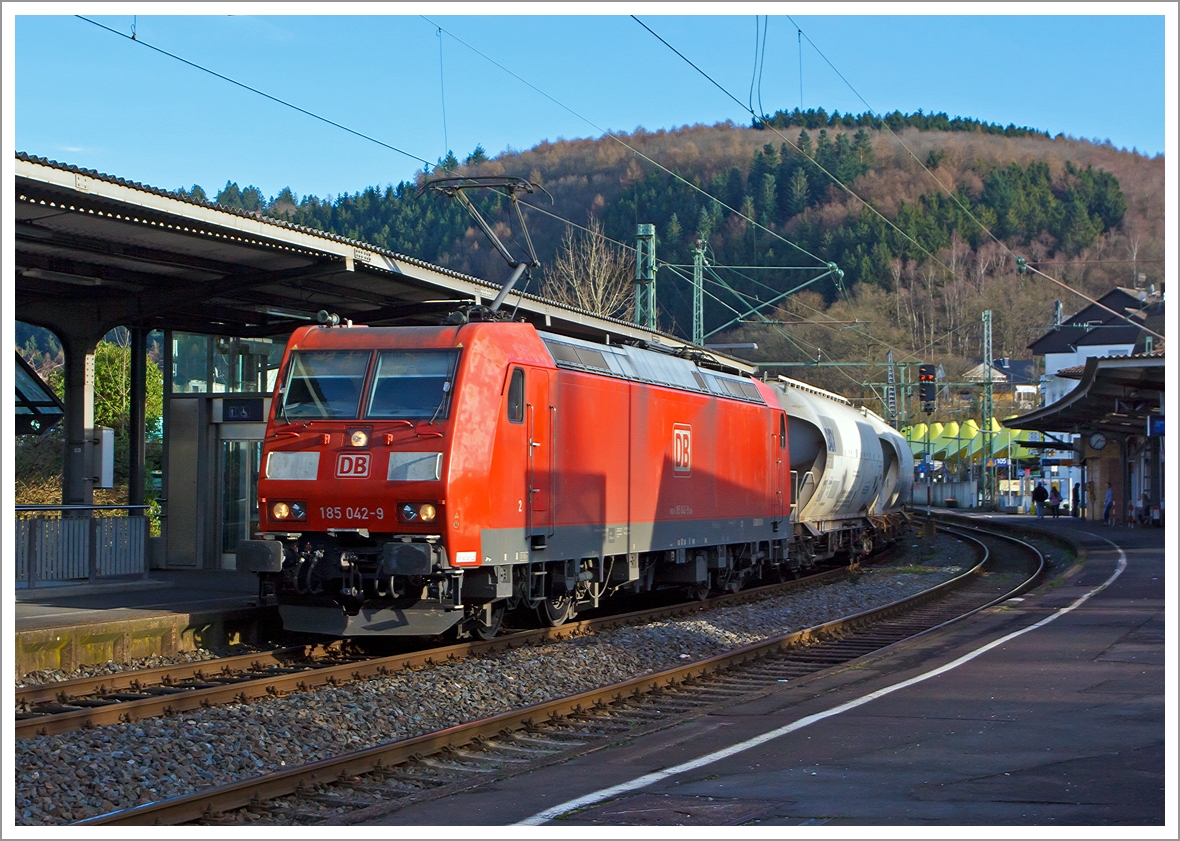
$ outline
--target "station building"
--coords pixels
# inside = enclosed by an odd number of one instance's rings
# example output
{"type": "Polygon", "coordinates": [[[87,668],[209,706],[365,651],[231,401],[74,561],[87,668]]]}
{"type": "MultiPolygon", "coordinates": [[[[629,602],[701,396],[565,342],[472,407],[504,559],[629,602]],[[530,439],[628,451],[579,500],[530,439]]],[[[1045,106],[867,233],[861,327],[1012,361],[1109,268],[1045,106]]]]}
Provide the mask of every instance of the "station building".
{"type": "Polygon", "coordinates": [[[1119,523],[1163,525],[1165,471],[1164,423],[1165,401],[1164,300],[1163,287],[1117,287],[1070,317],[1063,318],[1058,303],[1053,328],[1028,346],[1035,354],[1045,357],[1042,384],[1044,403],[1038,410],[1002,421],[1005,427],[1043,432],[1042,461],[1066,467],[1059,472],[1066,500],[1074,482],[1078,483],[1083,512],[1088,520],[1102,521],[1107,482],[1114,496],[1114,521],[1119,523]]]}

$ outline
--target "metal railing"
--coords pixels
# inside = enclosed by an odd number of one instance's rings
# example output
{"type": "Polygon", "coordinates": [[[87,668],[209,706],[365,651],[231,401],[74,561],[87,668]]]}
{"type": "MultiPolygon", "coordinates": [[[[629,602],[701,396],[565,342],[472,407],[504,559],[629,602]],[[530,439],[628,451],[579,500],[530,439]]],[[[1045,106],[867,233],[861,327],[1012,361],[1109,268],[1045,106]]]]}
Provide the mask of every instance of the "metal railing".
{"type": "Polygon", "coordinates": [[[32,588],[49,584],[78,583],[148,576],[146,549],[149,530],[148,505],[16,505],[16,587],[32,588]],[[123,517],[99,512],[127,512],[123,517]]]}
{"type": "Polygon", "coordinates": [[[792,494],[790,510],[791,520],[796,520],[798,511],[805,507],[814,495],[817,488],[816,478],[813,471],[808,471],[800,477],[798,470],[791,470],[792,494]]]}

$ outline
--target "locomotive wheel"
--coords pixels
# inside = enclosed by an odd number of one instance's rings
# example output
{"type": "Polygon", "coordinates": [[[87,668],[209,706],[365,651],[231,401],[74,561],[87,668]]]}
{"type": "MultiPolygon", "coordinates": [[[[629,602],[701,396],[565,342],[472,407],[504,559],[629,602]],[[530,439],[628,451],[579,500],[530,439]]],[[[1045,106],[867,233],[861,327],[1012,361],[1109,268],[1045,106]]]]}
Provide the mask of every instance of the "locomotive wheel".
{"type": "Polygon", "coordinates": [[[538,617],[543,627],[556,627],[566,622],[573,615],[573,603],[571,597],[567,594],[562,596],[544,599],[537,607],[538,617]]]}
{"type": "Polygon", "coordinates": [[[694,586],[687,587],[687,595],[690,599],[698,601],[705,601],[708,597],[711,589],[709,581],[699,583],[694,586]]]}
{"type": "Polygon", "coordinates": [[[491,613],[491,619],[489,623],[485,625],[482,621],[477,621],[473,629],[475,636],[482,640],[490,640],[499,635],[506,610],[505,603],[502,601],[493,605],[491,613]]]}

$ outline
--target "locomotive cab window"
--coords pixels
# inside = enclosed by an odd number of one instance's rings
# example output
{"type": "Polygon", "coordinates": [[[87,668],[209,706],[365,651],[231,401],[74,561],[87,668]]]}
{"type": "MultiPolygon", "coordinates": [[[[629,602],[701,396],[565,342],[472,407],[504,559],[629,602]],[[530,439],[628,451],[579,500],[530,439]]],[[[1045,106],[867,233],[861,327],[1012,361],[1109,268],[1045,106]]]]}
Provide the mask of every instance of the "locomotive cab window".
{"type": "Polygon", "coordinates": [[[524,416],[524,370],[520,368],[515,368],[512,373],[508,392],[507,413],[508,420],[513,423],[522,423],[524,416]]]}
{"type": "Polygon", "coordinates": [[[400,350],[379,352],[366,417],[374,419],[394,419],[417,418],[445,419],[448,415],[458,351],[400,350]]]}
{"type": "Polygon", "coordinates": [[[357,417],[363,383],[371,355],[370,351],[335,351],[297,352],[293,354],[279,416],[285,419],[328,419],[333,418],[352,419],[357,417]]]}

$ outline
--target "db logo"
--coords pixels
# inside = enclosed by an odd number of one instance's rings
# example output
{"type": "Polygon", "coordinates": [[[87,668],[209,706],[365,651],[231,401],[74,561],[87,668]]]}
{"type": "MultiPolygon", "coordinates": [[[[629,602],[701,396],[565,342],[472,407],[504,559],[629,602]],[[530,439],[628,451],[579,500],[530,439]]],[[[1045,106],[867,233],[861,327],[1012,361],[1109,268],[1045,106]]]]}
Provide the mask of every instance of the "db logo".
{"type": "Polygon", "coordinates": [[[688,476],[691,472],[691,426],[684,424],[674,424],[673,431],[673,467],[674,475],[681,476],[688,476]]]}
{"type": "Polygon", "coordinates": [[[368,478],[370,471],[371,454],[367,453],[341,453],[338,457],[335,475],[339,478],[368,478]]]}

